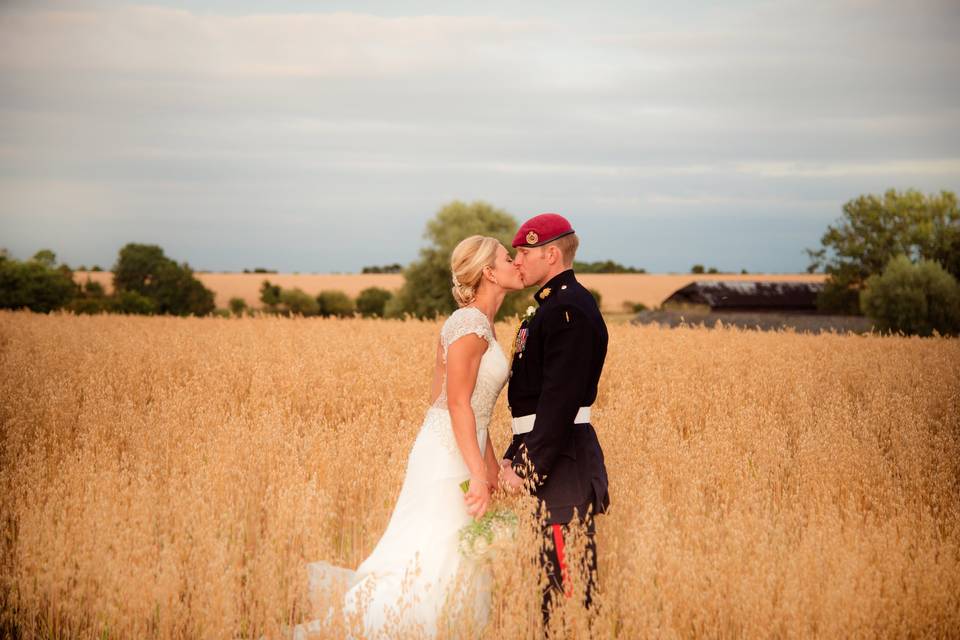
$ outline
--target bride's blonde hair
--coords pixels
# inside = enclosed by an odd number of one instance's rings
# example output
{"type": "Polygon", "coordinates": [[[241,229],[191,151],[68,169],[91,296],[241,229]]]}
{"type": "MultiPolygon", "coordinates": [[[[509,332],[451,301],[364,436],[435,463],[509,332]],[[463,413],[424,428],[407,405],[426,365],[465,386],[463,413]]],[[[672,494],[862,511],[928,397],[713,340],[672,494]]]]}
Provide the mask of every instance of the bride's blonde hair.
{"type": "Polygon", "coordinates": [[[497,239],[491,237],[475,235],[466,238],[459,243],[453,251],[451,256],[452,290],[453,296],[459,307],[463,307],[475,299],[483,274],[483,268],[487,266],[493,266],[500,243],[497,239]]]}

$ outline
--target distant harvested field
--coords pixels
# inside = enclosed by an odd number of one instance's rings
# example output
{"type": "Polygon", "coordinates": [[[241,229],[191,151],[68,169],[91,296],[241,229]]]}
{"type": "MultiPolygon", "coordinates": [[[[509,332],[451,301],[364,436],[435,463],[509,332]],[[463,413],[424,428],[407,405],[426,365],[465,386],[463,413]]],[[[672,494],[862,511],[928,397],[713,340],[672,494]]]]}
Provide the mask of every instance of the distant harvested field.
{"type": "MultiPolygon", "coordinates": [[[[194,318],[51,314],[0,311],[0,633],[22,638],[279,639],[284,626],[307,618],[305,561],[324,560],[355,568],[383,534],[426,408],[440,321],[297,318],[194,318]]],[[[613,324],[593,420],[606,455],[613,508],[598,521],[601,614],[595,638],[747,638],[956,637],[960,624],[960,340],[671,328],[613,324]]],[[[515,556],[498,560],[491,621],[484,630],[464,626],[441,637],[537,639],[539,615],[515,556]]],[[[502,393],[490,429],[495,448],[502,452],[509,436],[509,413],[502,393]]],[[[506,348],[515,324],[497,323],[497,337],[506,348]]]]}
{"type": "MultiPolygon", "coordinates": [[[[643,303],[650,308],[656,307],[673,292],[691,282],[699,280],[778,281],[802,281],[819,282],[824,280],[824,274],[794,274],[578,274],[578,279],[586,286],[600,291],[603,310],[607,312],[624,311],[623,302],[643,303]]],[[[391,290],[399,289],[403,283],[402,274],[269,274],[213,273],[202,272],[196,275],[206,286],[215,292],[217,307],[226,308],[231,297],[242,297],[251,308],[260,307],[259,288],[264,279],[286,288],[298,287],[308,293],[314,295],[325,289],[341,290],[353,297],[367,287],[376,286],[391,290]]],[[[88,277],[102,284],[109,290],[112,286],[112,274],[108,272],[91,272],[77,271],[74,278],[81,283],[88,277]]]]}

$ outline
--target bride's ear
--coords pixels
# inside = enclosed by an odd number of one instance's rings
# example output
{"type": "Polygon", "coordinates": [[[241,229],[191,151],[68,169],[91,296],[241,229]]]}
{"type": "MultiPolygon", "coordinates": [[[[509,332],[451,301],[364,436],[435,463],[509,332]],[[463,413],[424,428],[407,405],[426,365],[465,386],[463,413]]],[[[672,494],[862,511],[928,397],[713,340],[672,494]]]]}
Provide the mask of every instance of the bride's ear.
{"type": "Polygon", "coordinates": [[[494,284],[499,285],[498,281],[493,274],[493,268],[488,265],[484,267],[484,271],[488,279],[494,284]]]}

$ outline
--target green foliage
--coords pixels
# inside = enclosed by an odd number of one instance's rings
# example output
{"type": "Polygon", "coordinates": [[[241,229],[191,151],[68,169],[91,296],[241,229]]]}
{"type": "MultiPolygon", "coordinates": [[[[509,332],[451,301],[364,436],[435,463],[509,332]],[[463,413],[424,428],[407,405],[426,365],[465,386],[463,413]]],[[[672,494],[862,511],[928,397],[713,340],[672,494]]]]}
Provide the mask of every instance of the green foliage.
{"type": "Polygon", "coordinates": [[[338,317],[344,317],[351,316],[354,312],[354,306],[353,302],[347,294],[338,290],[324,290],[319,293],[316,298],[319,314],[325,317],[335,316],[338,317]]]}
{"type": "Polygon", "coordinates": [[[185,263],[180,265],[165,256],[163,250],[157,245],[130,243],[120,249],[117,261],[113,268],[113,279],[115,292],[133,291],[153,301],[155,313],[177,315],[207,315],[215,309],[214,294],[195,278],[192,269],[185,263]]]}
{"type": "Polygon", "coordinates": [[[708,274],[715,274],[719,273],[718,269],[715,267],[709,267],[707,271],[708,274]]]}
{"type": "Polygon", "coordinates": [[[106,298],[99,298],[77,297],[70,301],[64,308],[72,313],[92,315],[111,311],[112,306],[110,300],[106,298]]]}
{"type": "Polygon", "coordinates": [[[54,267],[55,255],[47,249],[37,253],[33,259],[23,262],[6,257],[0,259],[0,308],[15,309],[26,308],[36,312],[49,312],[66,306],[78,293],[78,288],[73,280],[71,272],[67,266],[54,267]]]}
{"type": "Polygon", "coordinates": [[[955,278],[936,261],[921,260],[915,265],[906,255],[898,255],[891,259],[881,275],[871,275],[866,282],[866,288],[860,292],[861,310],[873,320],[878,329],[928,336],[935,330],[942,334],[957,334],[960,330],[960,286],[955,278]]]}
{"type": "Polygon", "coordinates": [[[381,266],[364,266],[362,269],[362,273],[367,274],[396,273],[401,273],[403,269],[402,265],[398,263],[381,266]]]}
{"type": "Polygon", "coordinates": [[[701,264],[694,264],[691,269],[691,273],[696,274],[703,274],[704,272],[704,266],[701,264]]]}
{"type": "Polygon", "coordinates": [[[282,290],[279,285],[274,285],[267,280],[264,280],[261,285],[260,290],[260,300],[269,312],[275,312],[280,302],[280,295],[282,290]]]}
{"type": "Polygon", "coordinates": [[[106,293],[103,285],[98,282],[92,280],[88,277],[82,288],[83,294],[86,296],[96,298],[102,298],[106,296],[106,293]]]}
{"type": "Polygon", "coordinates": [[[903,255],[912,260],[935,260],[955,277],[960,277],[960,212],[955,194],[946,190],[929,197],[913,189],[901,192],[891,189],[882,195],[863,195],[846,203],[843,208],[844,217],[835,225],[829,225],[822,237],[820,250],[805,250],[812,261],[807,270],[813,272],[822,267],[828,275],[824,290],[818,298],[818,308],[824,311],[841,312],[857,307],[858,294],[870,276],[881,273],[894,256],[903,255]]]}
{"type": "MultiPolygon", "coordinates": [[[[476,201],[469,204],[459,201],[454,201],[441,208],[434,218],[428,222],[424,237],[429,241],[429,245],[421,249],[419,259],[404,269],[405,283],[398,293],[388,301],[384,313],[389,317],[398,317],[408,314],[421,318],[431,318],[452,313],[457,307],[451,292],[450,257],[454,248],[464,238],[477,234],[496,237],[508,250],[518,225],[516,220],[510,214],[483,201],[476,201]]],[[[501,318],[519,313],[532,303],[531,292],[519,291],[507,295],[497,317],[501,318]]]]}
{"type": "Polygon", "coordinates": [[[318,315],[321,310],[318,300],[298,288],[291,289],[282,289],[279,296],[280,303],[283,307],[284,313],[292,315],[313,316],[318,315]]]}
{"type": "Polygon", "coordinates": [[[628,301],[624,301],[622,304],[624,310],[628,312],[638,313],[642,311],[649,309],[644,303],[628,301]]]}
{"type": "Polygon", "coordinates": [[[116,293],[105,310],[116,313],[143,315],[151,315],[157,312],[157,306],[154,300],[133,290],[125,290],[116,293]]]}
{"type": "Polygon", "coordinates": [[[129,243],[120,249],[117,260],[113,267],[113,283],[116,291],[135,291],[148,297],[152,296],[153,282],[160,267],[171,260],[164,255],[163,249],[157,245],[152,245],[133,243],[129,243]]]}
{"type": "Polygon", "coordinates": [[[189,315],[203,316],[209,314],[215,309],[214,296],[213,292],[205,287],[199,280],[194,277],[193,272],[186,263],[179,266],[172,261],[160,269],[157,275],[154,299],[157,306],[158,313],[184,316],[189,315]]]}
{"type": "Polygon", "coordinates": [[[231,297],[228,303],[229,309],[235,316],[241,316],[248,311],[248,308],[245,300],[240,297],[231,297]]]}
{"type": "Polygon", "coordinates": [[[79,293],[65,308],[70,311],[77,314],[95,314],[112,311],[113,306],[113,299],[106,296],[104,288],[100,283],[92,280],[88,277],[83,285],[80,289],[79,293]]]}
{"type": "Polygon", "coordinates": [[[646,273],[646,269],[626,266],[611,260],[606,261],[584,262],[574,261],[573,266],[574,271],[578,273],[646,273]]]}
{"type": "Polygon", "coordinates": [[[356,300],[356,306],[358,311],[365,317],[383,317],[386,304],[393,295],[390,291],[379,287],[370,287],[361,291],[356,300]]]}
{"type": "Polygon", "coordinates": [[[35,253],[31,260],[39,263],[49,268],[55,267],[56,263],[56,255],[52,250],[46,249],[41,249],[35,253]]]}
{"type": "Polygon", "coordinates": [[[822,289],[816,296],[816,305],[819,311],[845,315],[860,315],[861,311],[859,299],[860,288],[852,285],[842,285],[838,281],[826,280],[822,289]]]}

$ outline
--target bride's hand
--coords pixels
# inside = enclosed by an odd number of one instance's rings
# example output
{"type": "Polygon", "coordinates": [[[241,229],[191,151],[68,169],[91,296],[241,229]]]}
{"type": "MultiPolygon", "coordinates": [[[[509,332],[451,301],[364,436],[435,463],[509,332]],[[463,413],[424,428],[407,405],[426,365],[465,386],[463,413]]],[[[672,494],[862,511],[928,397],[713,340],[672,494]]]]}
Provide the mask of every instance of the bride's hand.
{"type": "Polygon", "coordinates": [[[478,476],[470,476],[469,488],[464,498],[467,505],[467,513],[476,519],[481,518],[486,511],[490,501],[490,490],[486,479],[478,476]]]}

